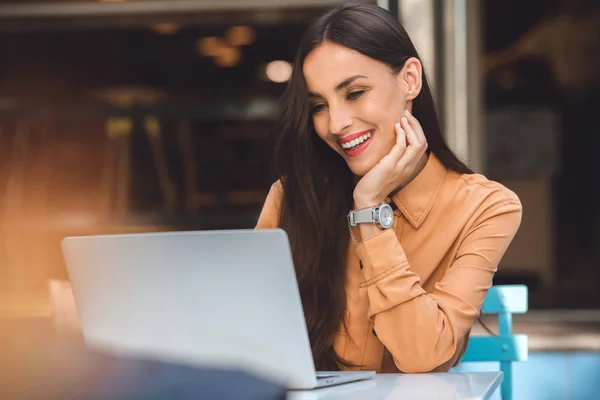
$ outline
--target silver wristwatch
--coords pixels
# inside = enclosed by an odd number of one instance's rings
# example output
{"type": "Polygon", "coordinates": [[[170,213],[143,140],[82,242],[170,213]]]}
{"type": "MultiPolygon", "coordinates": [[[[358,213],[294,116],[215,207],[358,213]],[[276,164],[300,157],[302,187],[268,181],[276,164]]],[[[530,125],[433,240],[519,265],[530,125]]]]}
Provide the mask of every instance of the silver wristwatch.
{"type": "Polygon", "coordinates": [[[394,213],[392,207],[384,202],[380,205],[358,210],[354,210],[350,211],[347,217],[349,226],[356,226],[362,223],[373,223],[382,229],[388,229],[393,225],[394,213]]]}

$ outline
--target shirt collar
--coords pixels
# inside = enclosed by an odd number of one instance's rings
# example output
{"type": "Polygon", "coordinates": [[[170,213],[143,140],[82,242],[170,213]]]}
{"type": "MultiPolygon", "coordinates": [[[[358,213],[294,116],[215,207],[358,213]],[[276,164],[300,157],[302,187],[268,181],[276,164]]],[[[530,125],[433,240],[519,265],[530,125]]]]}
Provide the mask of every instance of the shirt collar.
{"type": "Polygon", "coordinates": [[[430,153],[427,163],[421,172],[407,185],[392,196],[392,199],[402,213],[415,228],[418,228],[424,220],[432,208],[447,171],[445,167],[433,153],[430,153]]]}

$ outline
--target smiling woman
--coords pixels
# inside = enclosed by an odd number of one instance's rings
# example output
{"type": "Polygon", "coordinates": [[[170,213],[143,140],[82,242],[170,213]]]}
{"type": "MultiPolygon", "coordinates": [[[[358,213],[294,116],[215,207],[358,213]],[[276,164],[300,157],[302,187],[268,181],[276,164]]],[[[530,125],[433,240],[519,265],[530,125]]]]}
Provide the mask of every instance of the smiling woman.
{"type": "Polygon", "coordinates": [[[445,371],[457,363],[465,349],[471,327],[476,320],[500,260],[519,227],[522,207],[516,195],[501,185],[473,172],[451,152],[442,137],[430,89],[419,56],[405,31],[391,14],[374,5],[346,4],[327,12],[308,28],[298,50],[293,73],[284,96],[284,111],[275,154],[275,167],[278,180],[271,188],[256,228],[283,228],[289,236],[316,369],[368,369],[384,372],[412,372],[445,371]]]}

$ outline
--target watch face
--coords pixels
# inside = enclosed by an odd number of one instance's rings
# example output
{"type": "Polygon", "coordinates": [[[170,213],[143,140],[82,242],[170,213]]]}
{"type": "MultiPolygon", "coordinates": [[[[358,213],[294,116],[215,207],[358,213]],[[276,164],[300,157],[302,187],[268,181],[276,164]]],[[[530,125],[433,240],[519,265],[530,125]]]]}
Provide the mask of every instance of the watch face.
{"type": "Polygon", "coordinates": [[[392,209],[388,204],[384,205],[380,208],[379,219],[380,224],[385,228],[388,228],[392,226],[393,222],[394,214],[392,209]]]}

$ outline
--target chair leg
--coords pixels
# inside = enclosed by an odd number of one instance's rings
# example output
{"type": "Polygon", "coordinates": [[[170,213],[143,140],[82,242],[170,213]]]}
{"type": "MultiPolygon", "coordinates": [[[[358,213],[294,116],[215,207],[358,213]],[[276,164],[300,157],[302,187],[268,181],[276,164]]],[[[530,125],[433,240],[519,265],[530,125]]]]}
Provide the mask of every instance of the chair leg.
{"type": "Polygon", "coordinates": [[[501,385],[501,394],[502,400],[512,400],[512,362],[501,362],[500,369],[504,373],[504,377],[503,381],[501,385]]]}

